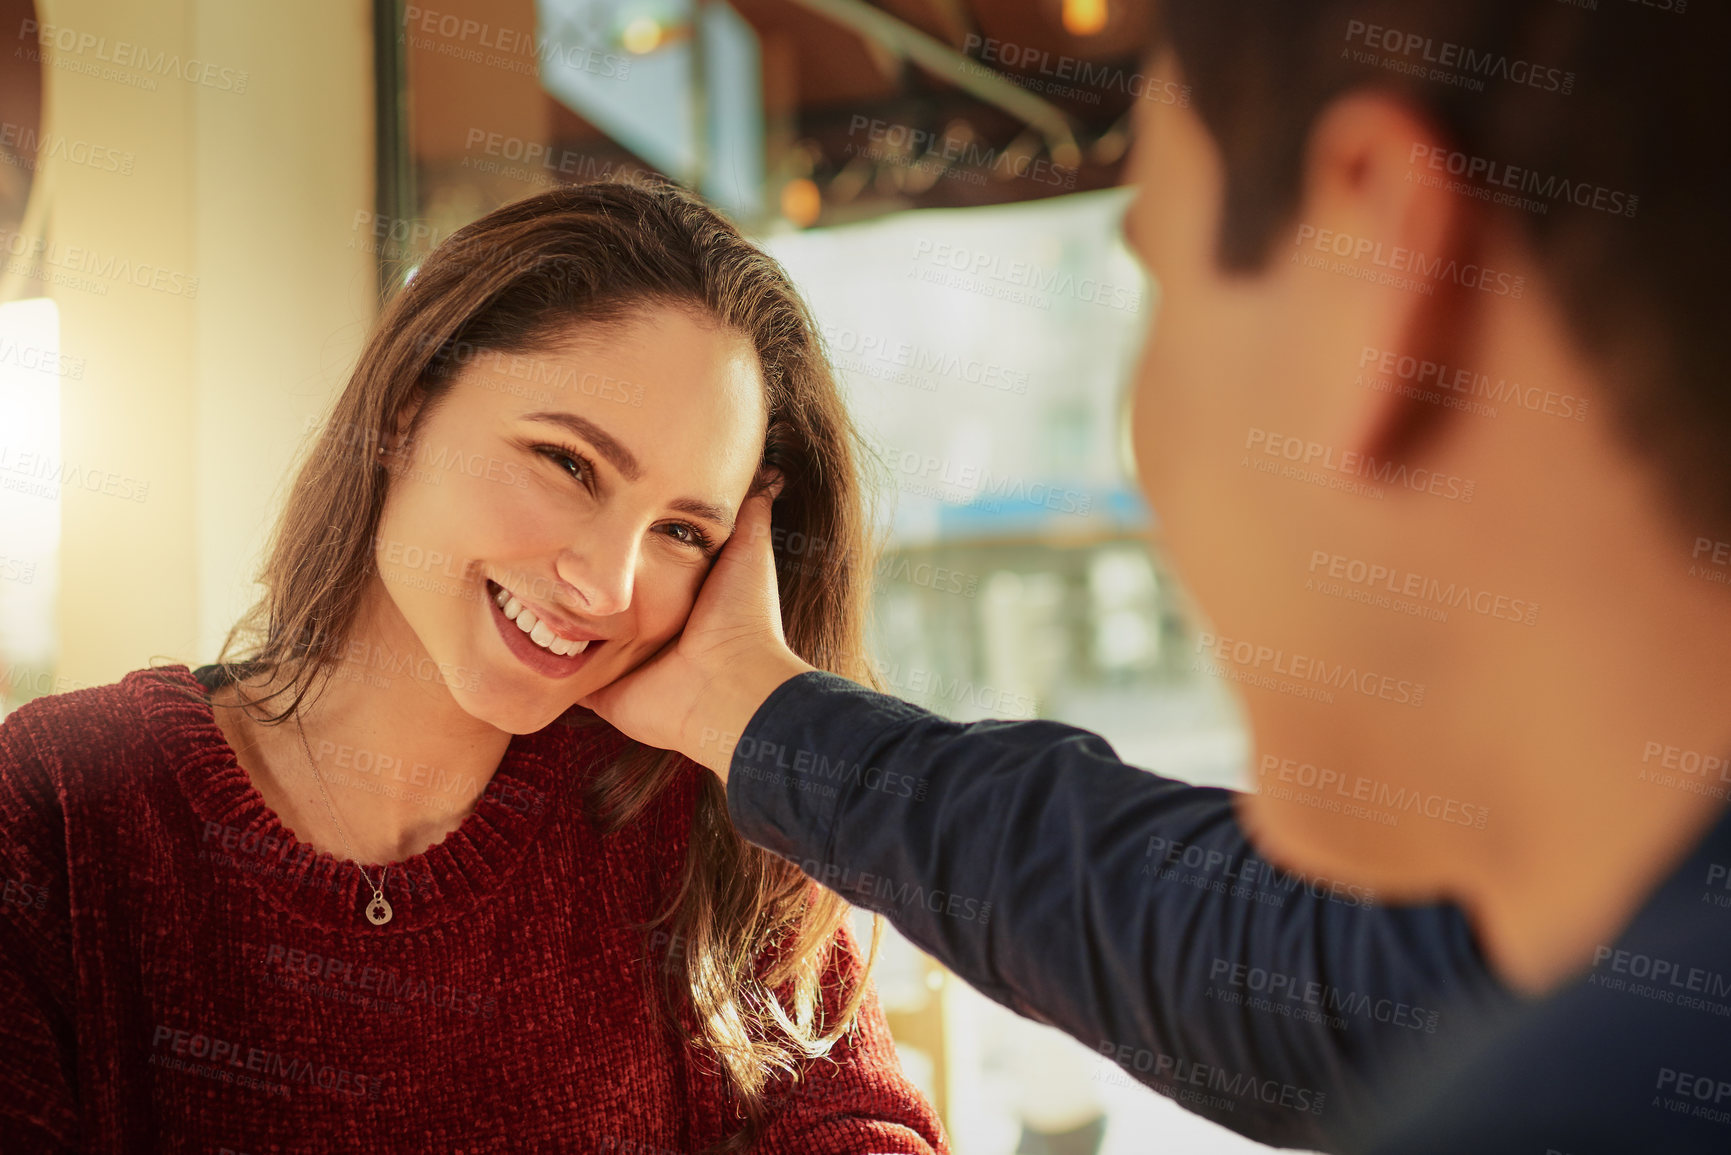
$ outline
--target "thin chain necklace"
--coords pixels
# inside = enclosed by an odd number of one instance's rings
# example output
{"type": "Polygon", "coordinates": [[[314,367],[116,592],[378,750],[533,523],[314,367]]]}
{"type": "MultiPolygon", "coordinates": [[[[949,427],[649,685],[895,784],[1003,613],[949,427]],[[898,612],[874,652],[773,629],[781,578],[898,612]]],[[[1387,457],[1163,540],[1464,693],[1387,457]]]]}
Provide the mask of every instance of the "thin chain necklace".
{"type": "Polygon", "coordinates": [[[383,887],[390,867],[382,871],[379,883],[375,886],[361,865],[333,805],[317,768],[316,761],[306,740],[298,711],[295,716],[296,731],[326,806],[343,840],[346,849],[373,893],[372,899],[364,911],[369,921],[375,925],[382,925],[390,921],[393,916],[392,908],[384,896],[383,887]]]}

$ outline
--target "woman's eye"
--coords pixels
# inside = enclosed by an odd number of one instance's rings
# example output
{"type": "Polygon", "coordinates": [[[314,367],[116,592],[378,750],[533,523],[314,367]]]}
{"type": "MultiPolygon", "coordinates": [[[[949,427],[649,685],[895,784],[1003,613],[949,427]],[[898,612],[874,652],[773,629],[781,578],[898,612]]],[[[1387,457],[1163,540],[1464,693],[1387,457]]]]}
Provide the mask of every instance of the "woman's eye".
{"type": "Polygon", "coordinates": [[[667,533],[681,543],[695,546],[707,550],[711,543],[710,537],[695,526],[685,523],[673,523],[665,527],[667,533]]]}
{"type": "Polygon", "coordinates": [[[564,450],[550,446],[537,447],[542,454],[580,482],[586,482],[589,474],[586,462],[564,450]]]}

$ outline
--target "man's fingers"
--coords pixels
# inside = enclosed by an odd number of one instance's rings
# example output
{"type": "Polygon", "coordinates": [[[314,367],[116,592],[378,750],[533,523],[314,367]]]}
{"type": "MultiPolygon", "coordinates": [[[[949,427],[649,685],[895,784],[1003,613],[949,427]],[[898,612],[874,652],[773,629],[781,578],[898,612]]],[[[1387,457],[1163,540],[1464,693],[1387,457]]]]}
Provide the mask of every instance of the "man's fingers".
{"type": "Polygon", "coordinates": [[[779,496],[785,484],[785,476],[776,468],[769,466],[761,466],[754,480],[751,492],[754,495],[761,490],[768,490],[773,498],[779,496]]]}
{"type": "Polygon", "coordinates": [[[780,485],[779,479],[773,486],[761,489],[748,496],[741,508],[735,531],[723,551],[724,556],[738,544],[740,554],[772,555],[769,539],[771,535],[771,509],[780,485]]]}

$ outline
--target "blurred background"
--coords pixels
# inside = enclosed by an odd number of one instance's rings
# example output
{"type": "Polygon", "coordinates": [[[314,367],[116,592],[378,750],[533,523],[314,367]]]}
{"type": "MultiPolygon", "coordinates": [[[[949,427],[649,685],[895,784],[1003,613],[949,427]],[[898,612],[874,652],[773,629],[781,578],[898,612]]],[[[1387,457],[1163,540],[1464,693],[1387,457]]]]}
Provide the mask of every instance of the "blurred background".
{"type": "MultiPolygon", "coordinates": [[[[1128,374],[1155,295],[1117,237],[1128,124],[1136,100],[1188,101],[1182,87],[1144,71],[1147,0],[455,0],[236,4],[214,0],[0,0],[0,714],[35,696],[109,682],[155,658],[205,663],[254,594],[252,577],[292,463],[348,372],[379,307],[442,238],[480,214],[553,185],[652,169],[698,190],[784,262],[814,308],[868,443],[887,550],[877,565],[873,653],[887,688],[955,719],[1050,716],[1101,732],[1128,761],[1200,784],[1245,785],[1246,739],[1229,689],[1191,668],[1196,624],[1172,578],[1145,547],[1159,527],[1136,493],[1119,424],[1128,374]]],[[[942,1113],[959,1155],[1235,1152],[1260,1149],[1152,1094],[1079,1044],[990,1004],[892,932],[876,977],[907,1069],[942,1113]]]]}

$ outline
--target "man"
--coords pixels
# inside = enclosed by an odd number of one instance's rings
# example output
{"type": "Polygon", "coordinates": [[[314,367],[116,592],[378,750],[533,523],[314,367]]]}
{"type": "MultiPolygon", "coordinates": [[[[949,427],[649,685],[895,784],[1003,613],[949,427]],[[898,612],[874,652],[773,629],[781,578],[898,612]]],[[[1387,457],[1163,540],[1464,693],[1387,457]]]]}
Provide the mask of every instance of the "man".
{"type": "Polygon", "coordinates": [[[1163,294],[1136,376],[1133,431],[1140,478],[1172,559],[1209,619],[1203,658],[1245,687],[1259,790],[1245,795],[1188,787],[1123,766],[1099,737],[1050,722],[954,724],[810,668],[780,645],[765,496],[753,497],[677,645],[590,704],[638,738],[682,751],[722,775],[739,830],[895,924],[992,998],[1062,1028],[1191,1108],[1264,1141],[1362,1152],[1731,1150],[1731,718],[1724,701],[1731,644],[1731,392],[1726,391],[1727,115],[1704,89],[1731,37],[1724,6],[1608,0],[1593,6],[1549,0],[1168,0],[1150,73],[1190,85],[1192,104],[1141,103],[1125,232],[1163,294]],[[829,796],[805,789],[816,757],[870,767],[829,796]],[[892,773],[922,783],[914,797],[870,785],[892,773]]]}

